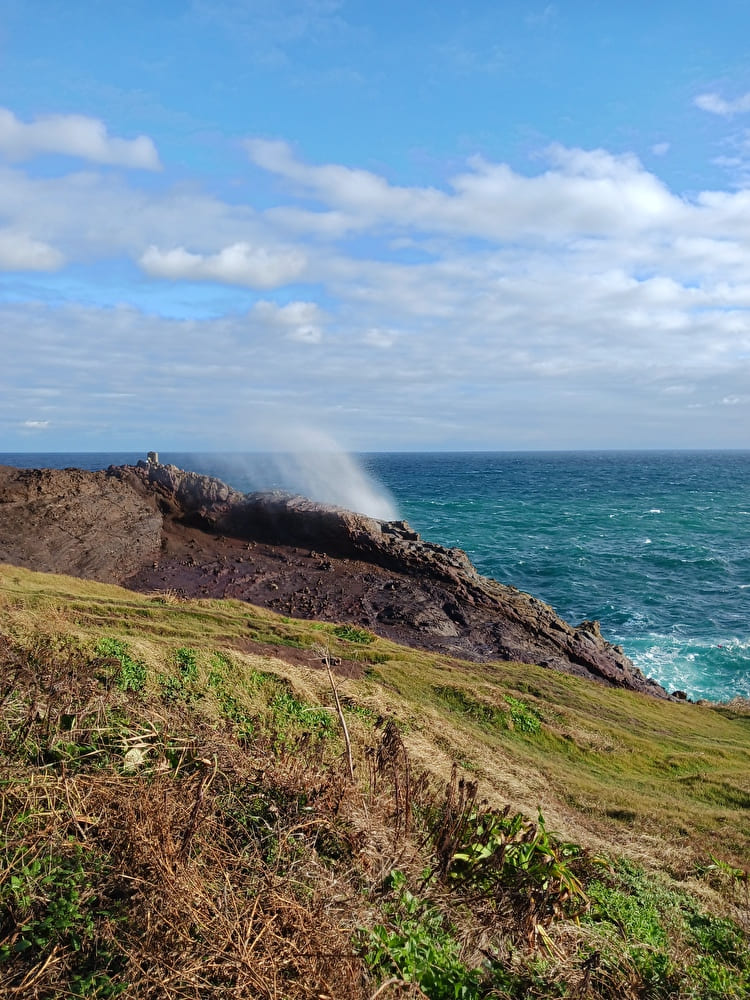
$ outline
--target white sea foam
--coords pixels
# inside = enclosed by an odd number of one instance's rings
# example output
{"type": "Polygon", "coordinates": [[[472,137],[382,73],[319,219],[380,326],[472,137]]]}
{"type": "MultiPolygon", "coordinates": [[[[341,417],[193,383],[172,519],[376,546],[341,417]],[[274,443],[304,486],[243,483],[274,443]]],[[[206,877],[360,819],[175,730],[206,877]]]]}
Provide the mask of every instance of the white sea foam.
{"type": "Polygon", "coordinates": [[[731,635],[721,642],[706,639],[684,638],[650,631],[641,638],[624,643],[627,652],[637,667],[670,690],[678,689],[685,690],[692,699],[702,698],[727,700],[736,695],[747,697],[750,693],[750,676],[738,673],[736,669],[736,657],[746,657],[750,643],[731,635]]]}

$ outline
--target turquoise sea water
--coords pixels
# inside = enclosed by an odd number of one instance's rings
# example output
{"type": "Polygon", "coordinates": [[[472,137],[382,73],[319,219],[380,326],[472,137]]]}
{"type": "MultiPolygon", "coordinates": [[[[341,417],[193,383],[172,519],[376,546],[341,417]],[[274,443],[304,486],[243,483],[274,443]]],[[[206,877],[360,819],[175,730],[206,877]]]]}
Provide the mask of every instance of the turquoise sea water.
{"type": "MultiPolygon", "coordinates": [[[[367,487],[372,497],[387,503],[377,483],[390,493],[398,511],[425,539],[465,549],[481,572],[542,598],[573,624],[587,618],[599,618],[605,637],[622,645],[638,666],[669,689],[684,689],[690,697],[723,700],[750,692],[750,452],[539,453],[373,454],[359,457],[359,467],[343,458],[326,468],[326,458],[277,461],[266,456],[193,456],[163,453],[160,461],[217,475],[243,491],[280,486],[341,503],[346,477],[359,477],[348,505],[356,506],[357,491],[367,487]],[[362,468],[376,485],[362,481],[362,468]]],[[[136,454],[35,455],[0,456],[0,463],[29,466],[101,468],[144,457],[136,454]]]]}

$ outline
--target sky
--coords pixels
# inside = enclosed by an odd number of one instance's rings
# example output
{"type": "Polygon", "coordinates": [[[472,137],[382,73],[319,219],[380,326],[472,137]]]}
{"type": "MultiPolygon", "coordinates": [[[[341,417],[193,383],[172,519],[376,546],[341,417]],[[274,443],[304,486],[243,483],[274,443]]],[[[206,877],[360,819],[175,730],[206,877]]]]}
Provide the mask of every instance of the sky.
{"type": "Polygon", "coordinates": [[[461,0],[148,0],[0,0],[0,451],[265,450],[327,440],[354,451],[750,447],[750,6],[745,2],[461,0]]]}

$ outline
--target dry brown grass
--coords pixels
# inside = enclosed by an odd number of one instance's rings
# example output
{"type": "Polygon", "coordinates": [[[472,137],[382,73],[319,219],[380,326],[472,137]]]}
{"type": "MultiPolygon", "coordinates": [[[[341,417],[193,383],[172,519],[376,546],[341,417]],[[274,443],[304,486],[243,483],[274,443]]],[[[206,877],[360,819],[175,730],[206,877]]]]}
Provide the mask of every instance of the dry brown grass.
{"type": "MultiPolygon", "coordinates": [[[[14,901],[0,926],[0,990],[4,995],[31,998],[96,995],[179,1000],[232,996],[290,1000],[420,996],[419,989],[396,976],[374,984],[354,943],[355,930],[376,923],[383,880],[396,868],[417,884],[432,859],[431,818],[455,835],[455,822],[445,790],[414,766],[397,726],[391,720],[375,733],[361,760],[363,784],[352,783],[347,762],[330,743],[268,730],[248,739],[195,717],[186,732],[182,710],[119,691],[106,675],[106,661],[83,658],[75,644],[40,640],[31,650],[5,640],[0,647],[0,703],[3,709],[0,824],[3,858],[0,893],[14,901]]],[[[491,910],[462,917],[467,956],[476,955],[491,910]]],[[[431,905],[450,911],[450,892],[438,890],[431,905]]]]}
{"type": "MultiPolygon", "coordinates": [[[[150,730],[150,761],[132,775],[123,774],[122,765],[130,740],[122,735],[81,757],[53,760],[61,739],[86,745],[105,730],[85,672],[67,673],[56,656],[36,657],[33,671],[7,646],[2,659],[4,707],[13,725],[4,730],[0,820],[6,860],[0,885],[26,878],[32,891],[40,892],[45,872],[69,867],[82,882],[76,891],[75,910],[90,913],[94,895],[103,914],[85,942],[70,944],[63,926],[49,928],[49,941],[33,961],[33,946],[0,965],[0,992],[31,998],[65,994],[83,951],[112,953],[109,963],[128,997],[191,998],[243,996],[296,1000],[364,996],[362,961],[354,956],[341,904],[353,891],[346,878],[329,873],[312,847],[334,823],[349,788],[338,773],[301,747],[275,755],[267,739],[245,748],[212,730],[198,731],[176,743],[163,731],[150,730]],[[163,753],[182,746],[181,762],[169,764],[163,753]],[[311,811],[299,811],[303,796],[311,811]]],[[[3,920],[3,941],[12,950],[35,915],[33,907],[3,920]]],[[[129,734],[148,731],[135,712],[127,724],[129,734]]]]}

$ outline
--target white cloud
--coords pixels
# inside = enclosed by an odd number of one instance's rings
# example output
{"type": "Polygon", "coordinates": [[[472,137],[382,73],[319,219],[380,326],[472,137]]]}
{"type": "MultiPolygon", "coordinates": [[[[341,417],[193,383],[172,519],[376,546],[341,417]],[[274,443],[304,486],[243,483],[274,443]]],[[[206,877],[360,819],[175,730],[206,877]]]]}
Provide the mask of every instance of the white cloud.
{"type": "Polygon", "coordinates": [[[207,320],[168,320],[136,310],[0,304],[0,343],[4,339],[4,390],[0,397],[0,433],[8,442],[29,399],[34,399],[34,419],[48,422],[64,450],[66,437],[109,449],[152,438],[157,427],[160,439],[221,450],[267,447],[268,428],[283,417],[289,423],[299,411],[335,430],[338,425],[358,448],[475,446],[500,447],[628,446],[670,444],[743,446],[746,423],[736,420],[737,405],[716,406],[716,400],[747,397],[750,363],[737,355],[750,349],[750,329],[722,313],[693,317],[686,327],[654,326],[661,311],[644,309],[640,317],[623,314],[630,286],[624,276],[604,276],[598,284],[570,275],[562,263],[551,261],[517,285],[511,280],[492,290],[490,263],[476,260],[473,290],[454,285],[444,300],[455,305],[439,322],[417,316],[416,302],[447,283],[448,268],[422,272],[394,305],[388,299],[396,272],[368,276],[381,295],[367,303],[339,298],[335,316],[311,302],[259,303],[248,313],[207,320]],[[393,314],[402,317],[397,351],[374,351],[350,333],[393,314]],[[295,339],[315,339],[326,323],[326,336],[315,343],[315,365],[295,339]],[[36,398],[33,389],[64,385],[63,394],[36,398]],[[681,394],[663,391],[676,384],[685,387],[681,394]],[[10,342],[8,330],[24,332],[10,342]]]}
{"type": "Polygon", "coordinates": [[[282,332],[288,339],[303,343],[320,343],[323,338],[322,322],[324,317],[322,310],[313,302],[297,301],[281,306],[269,301],[262,300],[254,304],[250,312],[251,318],[272,329],[282,332]]]}
{"type": "Polygon", "coordinates": [[[129,177],[87,170],[54,177],[36,177],[25,174],[22,169],[0,166],[0,217],[5,219],[7,225],[57,246],[69,259],[101,259],[123,254],[139,258],[146,247],[198,246],[206,254],[218,253],[225,247],[244,242],[257,246],[274,245],[279,239],[251,205],[231,204],[191,186],[176,185],[166,190],[145,190],[134,186],[129,177]]]}
{"type": "Polygon", "coordinates": [[[713,91],[696,96],[694,104],[702,110],[727,118],[750,111],[750,92],[744,94],[733,100],[726,100],[713,91]]]}
{"type": "Polygon", "coordinates": [[[396,336],[393,331],[376,327],[367,330],[364,334],[363,339],[366,344],[381,349],[388,349],[392,347],[396,340],[396,336]]]}
{"type": "Polygon", "coordinates": [[[50,425],[50,421],[46,420],[25,420],[22,425],[24,428],[36,430],[40,430],[47,429],[50,425]]]}
{"type": "Polygon", "coordinates": [[[669,151],[671,143],[664,141],[654,144],[651,148],[651,152],[656,156],[660,157],[666,155],[669,151]]]}
{"type": "Polygon", "coordinates": [[[216,254],[204,255],[190,252],[181,247],[163,252],[153,245],[146,250],[139,260],[140,265],[150,276],[175,280],[215,281],[261,289],[270,289],[290,282],[300,277],[306,267],[306,256],[299,251],[292,249],[272,251],[260,246],[252,246],[244,241],[226,247],[216,254]]]}
{"type": "Polygon", "coordinates": [[[28,234],[10,229],[0,229],[0,270],[13,271],[56,271],[64,264],[64,257],[58,250],[46,243],[32,238],[28,234]]]}
{"type": "MultiPolygon", "coordinates": [[[[553,168],[530,178],[515,172],[505,164],[490,163],[478,156],[468,159],[469,170],[451,179],[452,193],[433,188],[398,188],[372,172],[338,165],[308,166],[295,158],[287,142],[248,139],[245,147],[253,163],[291,182],[294,189],[313,196],[327,206],[322,215],[319,233],[361,229],[384,223],[403,229],[413,227],[425,232],[473,235],[492,240],[523,238],[549,239],[592,233],[604,235],[648,229],[675,221],[684,213],[684,203],[631,155],[615,156],[604,150],[582,150],[553,145],[545,153],[553,168]]],[[[314,221],[314,212],[296,217],[308,225],[314,221]]],[[[285,220],[294,224],[294,215],[285,220]]]]}
{"type": "Polygon", "coordinates": [[[82,158],[95,163],[152,170],[160,170],[161,166],[156,148],[152,140],[142,135],[130,140],[110,136],[104,123],[100,120],[77,114],[41,116],[30,123],[21,122],[8,108],[0,108],[0,153],[13,161],[25,160],[40,154],[53,153],[82,158]]]}

